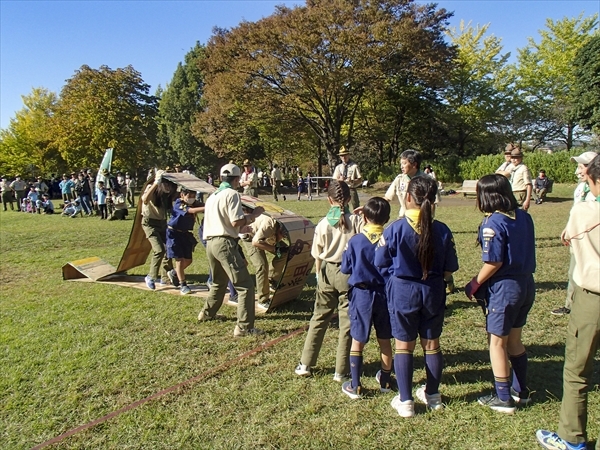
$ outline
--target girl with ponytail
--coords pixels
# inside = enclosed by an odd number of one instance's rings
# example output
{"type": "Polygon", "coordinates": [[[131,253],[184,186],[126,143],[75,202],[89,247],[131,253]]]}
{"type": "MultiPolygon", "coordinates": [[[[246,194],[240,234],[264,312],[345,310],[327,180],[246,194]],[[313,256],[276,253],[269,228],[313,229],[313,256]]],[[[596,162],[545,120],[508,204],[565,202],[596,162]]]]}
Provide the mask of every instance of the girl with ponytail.
{"type": "Polygon", "coordinates": [[[362,230],[362,221],[360,216],[351,214],[348,207],[351,198],[349,186],[343,181],[331,180],[328,189],[328,200],[331,206],[329,213],[316,225],[311,253],[315,260],[317,287],[314,309],[300,362],[294,372],[300,376],[309,376],[317,360],[327,328],[337,308],[339,321],[339,332],[334,381],[343,382],[349,377],[350,367],[349,358],[351,342],[348,312],[348,275],[341,273],[342,254],[350,238],[362,230]]]}
{"type": "Polygon", "coordinates": [[[418,334],[423,349],[426,369],[426,384],[417,389],[415,396],[433,410],[443,409],[443,405],[439,391],[443,365],[443,359],[439,341],[442,330],[446,298],[444,279],[459,269],[452,233],[444,223],[434,220],[435,203],[437,192],[437,183],[429,176],[416,176],[409,183],[407,189],[405,217],[393,223],[384,231],[375,253],[375,263],[386,280],[386,291],[392,331],[395,342],[394,364],[399,393],[390,403],[401,417],[414,417],[414,402],[412,393],[413,355],[418,334]]]}

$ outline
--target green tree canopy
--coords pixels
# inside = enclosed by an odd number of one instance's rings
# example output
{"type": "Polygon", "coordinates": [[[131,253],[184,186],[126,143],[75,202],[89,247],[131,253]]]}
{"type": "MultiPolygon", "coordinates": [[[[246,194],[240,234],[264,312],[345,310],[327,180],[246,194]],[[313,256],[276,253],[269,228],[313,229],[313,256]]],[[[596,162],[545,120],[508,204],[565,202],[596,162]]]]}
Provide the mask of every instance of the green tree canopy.
{"type": "Polygon", "coordinates": [[[592,130],[598,135],[600,135],[600,36],[597,32],[578,52],[574,61],[575,71],[575,90],[574,94],[575,102],[575,107],[574,114],[580,125],[592,130]]]}
{"type": "Polygon", "coordinates": [[[445,10],[436,10],[434,5],[418,5],[411,0],[350,0],[313,0],[303,7],[278,7],[273,15],[254,23],[246,22],[231,30],[217,30],[207,45],[205,98],[208,106],[199,117],[195,135],[216,137],[210,145],[224,153],[230,151],[249,131],[247,126],[268,113],[288,120],[299,119],[309,127],[326,150],[330,166],[335,165],[337,149],[343,144],[352,144],[356,113],[366,92],[392,75],[401,73],[413,83],[428,83],[441,77],[440,69],[450,60],[451,52],[443,37],[443,30],[449,15],[445,10]]]}
{"type": "Polygon", "coordinates": [[[10,120],[9,127],[0,131],[0,172],[13,175],[17,173],[30,176],[37,175],[46,175],[64,168],[64,162],[51,144],[52,140],[52,135],[50,123],[54,114],[57,102],[57,95],[44,88],[34,88],[30,94],[22,96],[24,108],[17,112],[15,117],[10,120]]]}
{"type": "Polygon", "coordinates": [[[128,168],[146,167],[154,163],[153,144],[156,139],[157,128],[155,119],[157,112],[157,98],[149,94],[149,86],[142,79],[141,74],[131,66],[114,70],[104,65],[95,70],[84,64],[66,83],[61,92],[55,116],[54,131],[56,144],[62,156],[71,167],[95,167],[101,160],[106,148],[111,147],[115,149],[113,166],[128,168]]]}
{"type": "Polygon", "coordinates": [[[555,140],[562,141],[569,150],[573,145],[577,124],[574,113],[576,101],[575,88],[576,81],[575,62],[578,51],[588,42],[597,24],[597,15],[584,18],[581,14],[578,18],[566,18],[556,21],[546,19],[547,29],[540,31],[541,40],[537,43],[531,37],[527,46],[519,51],[517,69],[518,81],[517,86],[522,97],[526,99],[528,115],[525,119],[528,123],[528,133],[523,138],[532,141],[533,147],[555,140]]]}

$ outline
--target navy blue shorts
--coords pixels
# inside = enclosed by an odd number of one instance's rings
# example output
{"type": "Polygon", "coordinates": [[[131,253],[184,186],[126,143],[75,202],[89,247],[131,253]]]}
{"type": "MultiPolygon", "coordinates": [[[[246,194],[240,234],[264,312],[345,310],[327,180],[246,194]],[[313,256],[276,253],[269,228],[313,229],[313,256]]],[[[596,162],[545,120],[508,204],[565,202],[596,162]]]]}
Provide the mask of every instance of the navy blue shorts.
{"type": "Polygon", "coordinates": [[[383,286],[379,289],[373,290],[360,288],[352,285],[348,291],[349,305],[350,331],[351,337],[355,340],[364,344],[368,342],[371,328],[371,324],[373,324],[378,339],[392,339],[391,327],[389,314],[383,286]]]}
{"type": "Polygon", "coordinates": [[[446,300],[445,286],[442,277],[438,277],[428,280],[407,280],[392,276],[385,285],[393,337],[398,340],[405,342],[416,340],[417,336],[427,339],[436,339],[440,337],[442,331],[446,300]]]}
{"type": "Polygon", "coordinates": [[[506,278],[495,280],[492,279],[487,289],[487,305],[486,328],[487,332],[499,336],[507,336],[512,328],[522,328],[526,323],[528,314],[533,304],[535,297],[535,283],[532,275],[512,278],[506,278]]]}
{"type": "Polygon", "coordinates": [[[182,259],[193,259],[192,256],[193,252],[198,241],[195,238],[191,232],[184,232],[178,231],[168,228],[167,231],[167,258],[182,259]]]}

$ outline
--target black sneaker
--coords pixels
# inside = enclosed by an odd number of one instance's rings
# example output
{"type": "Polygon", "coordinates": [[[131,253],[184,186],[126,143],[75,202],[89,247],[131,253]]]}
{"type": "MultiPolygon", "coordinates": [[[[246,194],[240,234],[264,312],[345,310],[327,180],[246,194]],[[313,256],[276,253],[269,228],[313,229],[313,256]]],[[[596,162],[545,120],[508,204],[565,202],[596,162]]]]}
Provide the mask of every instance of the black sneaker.
{"type": "Polygon", "coordinates": [[[532,400],[530,396],[522,392],[520,393],[516,391],[512,386],[510,389],[511,396],[516,404],[519,406],[527,406],[530,404],[532,400]]]}
{"type": "Polygon", "coordinates": [[[495,411],[500,412],[507,414],[514,414],[516,409],[515,402],[511,396],[508,401],[502,401],[495,393],[484,396],[478,398],[478,403],[481,405],[486,406],[490,408],[495,411]]]}
{"type": "Polygon", "coordinates": [[[561,316],[570,314],[571,310],[570,309],[565,307],[562,307],[551,311],[551,314],[561,316]]]}
{"type": "Polygon", "coordinates": [[[167,275],[169,280],[174,287],[178,287],[180,286],[180,282],[174,269],[173,269],[169,271],[168,270],[167,275]]]}

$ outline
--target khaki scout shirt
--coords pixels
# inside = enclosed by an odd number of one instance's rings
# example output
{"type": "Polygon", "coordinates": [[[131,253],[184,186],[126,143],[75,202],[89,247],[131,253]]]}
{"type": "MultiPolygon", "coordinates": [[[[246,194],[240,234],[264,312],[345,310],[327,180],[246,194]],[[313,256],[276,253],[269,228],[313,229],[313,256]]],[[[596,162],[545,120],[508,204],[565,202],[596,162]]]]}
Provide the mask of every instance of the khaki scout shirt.
{"type": "Polygon", "coordinates": [[[600,293],[600,204],[596,201],[580,202],[573,206],[569,218],[565,231],[565,238],[570,240],[570,244],[573,255],[575,259],[575,266],[573,274],[573,280],[577,286],[595,293],[600,293]]]}
{"type": "MultiPolygon", "coordinates": [[[[166,220],[167,208],[164,206],[159,208],[150,201],[146,202],[148,203],[142,202],[142,215],[144,218],[156,220],[166,220]]],[[[146,188],[145,193],[149,191],[152,187],[152,184],[148,184],[146,188]]]]}
{"type": "Polygon", "coordinates": [[[513,192],[519,192],[527,190],[527,185],[532,185],[532,177],[530,172],[528,168],[525,164],[521,163],[515,166],[511,174],[510,182],[512,187],[513,192]]]}
{"type": "Polygon", "coordinates": [[[277,228],[277,222],[272,218],[262,213],[251,226],[253,235],[252,239],[252,243],[263,242],[269,245],[273,245],[277,244],[276,234],[277,228]]]}
{"type": "MultiPolygon", "coordinates": [[[[408,175],[404,174],[399,174],[394,180],[386,192],[384,198],[389,201],[392,201],[395,194],[397,196],[400,204],[399,218],[403,218],[405,216],[406,206],[406,196],[408,184],[411,179],[408,175]]],[[[423,171],[418,171],[412,178],[416,177],[426,175],[423,171]]]]}
{"type": "Polygon", "coordinates": [[[203,239],[207,240],[213,237],[225,236],[237,239],[239,235],[239,230],[231,224],[232,222],[244,219],[244,214],[242,208],[241,197],[238,192],[231,188],[227,188],[221,191],[218,191],[210,195],[207,200],[205,206],[203,235],[203,239]]]}
{"type": "Polygon", "coordinates": [[[327,218],[323,218],[316,226],[312,245],[311,254],[315,259],[320,259],[327,262],[341,265],[342,255],[350,238],[362,230],[363,222],[360,216],[352,214],[346,214],[345,217],[350,223],[350,230],[340,225],[333,227],[329,225],[327,218]]]}
{"type": "Polygon", "coordinates": [[[258,185],[258,177],[256,173],[254,172],[246,173],[248,172],[243,172],[240,178],[240,184],[246,182],[250,182],[247,186],[245,185],[242,187],[256,188],[258,185]]]}
{"type": "Polygon", "coordinates": [[[346,182],[350,188],[354,188],[358,187],[362,178],[357,164],[350,160],[347,165],[342,163],[337,165],[334,170],[333,177],[335,179],[339,179],[346,182]]]}

